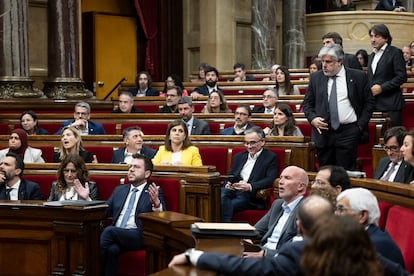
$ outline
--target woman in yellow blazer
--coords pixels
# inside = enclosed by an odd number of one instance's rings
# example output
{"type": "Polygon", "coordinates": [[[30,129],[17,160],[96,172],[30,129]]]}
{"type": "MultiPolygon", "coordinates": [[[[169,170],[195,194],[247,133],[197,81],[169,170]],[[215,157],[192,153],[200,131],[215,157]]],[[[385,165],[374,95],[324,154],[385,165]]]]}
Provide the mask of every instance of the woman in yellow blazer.
{"type": "Polygon", "coordinates": [[[198,148],[192,145],[189,139],[188,130],[186,124],[181,120],[175,120],[169,124],[166,134],[165,141],[165,145],[159,147],[158,152],[152,160],[155,165],[174,165],[197,166],[203,166],[200,154],[198,148]]]}

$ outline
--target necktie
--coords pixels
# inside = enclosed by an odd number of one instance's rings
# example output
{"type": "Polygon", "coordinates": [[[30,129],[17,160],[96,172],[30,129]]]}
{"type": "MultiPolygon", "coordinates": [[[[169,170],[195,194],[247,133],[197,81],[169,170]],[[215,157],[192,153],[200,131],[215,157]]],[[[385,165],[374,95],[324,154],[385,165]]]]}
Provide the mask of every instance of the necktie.
{"type": "Polygon", "coordinates": [[[130,197],[130,201],[129,199],[128,205],[120,225],[121,228],[125,228],[128,220],[131,214],[135,200],[136,196],[136,192],[139,190],[137,188],[133,188],[131,192],[132,192],[131,196],[130,197]]]}
{"type": "Polygon", "coordinates": [[[329,106],[330,116],[331,128],[335,130],[338,129],[339,125],[340,125],[338,111],[337,95],[336,80],[336,76],[332,76],[333,82],[329,99],[329,106]]]}
{"type": "Polygon", "coordinates": [[[10,200],[10,193],[13,188],[6,188],[6,200],[10,200]]]}
{"type": "Polygon", "coordinates": [[[382,177],[381,176],[381,180],[388,181],[393,172],[395,171],[396,167],[396,163],[392,163],[391,167],[390,168],[386,174],[382,177]]]}
{"type": "Polygon", "coordinates": [[[266,114],[271,114],[272,112],[272,110],[270,109],[266,109],[266,114]]]}

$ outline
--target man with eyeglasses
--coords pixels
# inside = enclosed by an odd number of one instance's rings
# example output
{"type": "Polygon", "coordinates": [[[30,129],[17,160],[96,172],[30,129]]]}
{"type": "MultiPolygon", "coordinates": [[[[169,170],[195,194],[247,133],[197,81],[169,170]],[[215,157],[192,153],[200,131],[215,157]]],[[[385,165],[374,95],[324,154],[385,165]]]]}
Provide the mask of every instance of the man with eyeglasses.
{"type": "Polygon", "coordinates": [[[263,105],[254,107],[253,111],[251,112],[256,113],[274,114],[274,111],[277,105],[278,98],[278,94],[275,88],[271,87],[269,87],[264,91],[263,96],[263,105]]]}
{"type": "Polygon", "coordinates": [[[235,112],[234,114],[235,118],[235,122],[234,126],[229,127],[222,130],[220,132],[221,135],[244,135],[246,130],[247,130],[254,126],[254,125],[250,124],[249,122],[251,118],[251,114],[252,114],[250,107],[244,104],[242,104],[237,107],[235,112]]]}
{"type": "Polygon", "coordinates": [[[346,171],[343,167],[330,165],[327,165],[320,168],[316,176],[315,175],[315,180],[311,182],[311,188],[330,186],[336,189],[338,193],[339,193],[347,189],[351,188],[350,178],[346,171]]]}
{"type": "Polygon", "coordinates": [[[265,207],[263,200],[256,197],[256,193],[260,190],[272,187],[274,181],[278,175],[278,160],[276,155],[272,152],[264,148],[265,142],[265,135],[263,131],[260,127],[252,127],[246,131],[244,136],[246,151],[241,152],[234,155],[231,168],[225,185],[221,190],[221,218],[222,222],[227,222],[231,221],[234,213],[244,210],[251,209],[264,209],[265,207]]]}
{"type": "Polygon", "coordinates": [[[182,89],[178,86],[168,86],[166,92],[165,96],[166,100],[166,104],[162,107],[160,108],[159,113],[177,113],[179,112],[178,107],[178,103],[182,96],[182,89]]]}
{"type": "Polygon", "coordinates": [[[146,212],[161,211],[165,210],[165,203],[162,190],[154,183],[150,184],[148,180],[152,173],[153,169],[153,163],[148,157],[138,154],[134,154],[127,174],[128,184],[117,186],[108,200],[107,217],[112,217],[112,225],[105,227],[100,238],[100,245],[102,265],[102,275],[112,276],[117,274],[117,264],[119,255],[124,252],[142,249],[143,247],[141,220],[139,218],[139,214],[146,212]]]}
{"type": "Polygon", "coordinates": [[[412,168],[408,163],[404,161],[403,155],[400,149],[403,143],[403,140],[406,133],[406,129],[401,126],[389,128],[384,134],[384,149],[387,155],[379,160],[377,168],[373,176],[373,178],[391,182],[409,183],[411,179],[408,179],[408,171],[412,168]]]}
{"type": "Polygon", "coordinates": [[[59,135],[62,133],[63,128],[67,126],[71,126],[75,127],[79,131],[81,135],[104,135],[105,131],[102,124],[97,122],[90,121],[90,116],[91,108],[89,104],[85,102],[79,102],[75,105],[74,114],[74,120],[68,120],[63,122],[61,128],[54,134],[59,135]]]}
{"type": "Polygon", "coordinates": [[[335,215],[346,215],[351,216],[361,224],[366,230],[378,253],[379,253],[384,257],[404,267],[404,260],[399,248],[386,231],[379,228],[378,223],[380,215],[380,211],[377,199],[372,192],[364,188],[351,188],[340,193],[337,197],[337,201],[335,215]]]}

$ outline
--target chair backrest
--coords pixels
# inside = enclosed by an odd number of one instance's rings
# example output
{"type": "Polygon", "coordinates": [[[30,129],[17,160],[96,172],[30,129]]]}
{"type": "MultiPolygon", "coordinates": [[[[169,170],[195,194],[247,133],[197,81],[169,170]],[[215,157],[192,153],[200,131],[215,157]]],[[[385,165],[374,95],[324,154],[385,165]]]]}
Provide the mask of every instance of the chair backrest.
{"type": "Polygon", "coordinates": [[[9,130],[9,126],[8,123],[0,123],[0,135],[6,135],[10,134],[9,130]]]}
{"type": "Polygon", "coordinates": [[[104,130],[105,128],[105,132],[106,134],[110,134],[114,135],[117,134],[116,131],[116,123],[110,122],[106,122],[108,123],[102,123],[104,130]]]}
{"type": "Polygon", "coordinates": [[[228,149],[225,147],[216,147],[204,146],[200,146],[199,149],[200,154],[204,165],[212,165],[216,166],[216,170],[222,175],[226,175],[228,171],[227,168],[227,161],[228,149]]]}
{"type": "Polygon", "coordinates": [[[99,163],[111,163],[112,160],[113,148],[112,146],[84,146],[84,149],[90,152],[97,157],[99,163]]]}
{"type": "Polygon", "coordinates": [[[42,150],[42,156],[45,161],[45,162],[50,163],[53,161],[54,149],[54,147],[52,146],[36,146],[35,148],[42,150]]]}
{"type": "Polygon", "coordinates": [[[166,209],[169,211],[179,212],[180,194],[180,188],[181,184],[179,179],[163,178],[152,178],[149,180],[160,186],[163,192],[164,197],[166,204],[166,209]]]}
{"type": "Polygon", "coordinates": [[[47,200],[49,196],[51,187],[53,181],[56,181],[56,175],[25,175],[24,173],[23,178],[36,183],[39,184],[40,189],[43,197],[43,199],[47,200]]]}
{"type": "Polygon", "coordinates": [[[119,185],[120,185],[121,179],[120,177],[114,176],[91,176],[90,179],[96,182],[97,188],[98,188],[99,198],[102,200],[108,200],[115,188],[119,185]]]}
{"type": "Polygon", "coordinates": [[[121,126],[121,133],[126,128],[133,126],[139,126],[145,135],[165,135],[168,127],[168,123],[160,122],[156,122],[158,123],[122,123],[121,126]]]}

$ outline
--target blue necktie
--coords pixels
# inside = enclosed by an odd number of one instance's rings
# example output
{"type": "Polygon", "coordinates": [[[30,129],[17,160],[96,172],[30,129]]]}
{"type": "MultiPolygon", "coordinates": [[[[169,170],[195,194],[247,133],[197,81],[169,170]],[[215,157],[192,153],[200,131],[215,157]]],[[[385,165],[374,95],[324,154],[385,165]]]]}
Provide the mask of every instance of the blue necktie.
{"type": "Polygon", "coordinates": [[[337,96],[336,80],[336,76],[333,76],[333,82],[329,99],[329,100],[330,121],[332,129],[336,130],[338,129],[340,124],[339,119],[338,109],[337,96]]]}
{"type": "Polygon", "coordinates": [[[131,214],[135,200],[136,196],[136,192],[139,190],[137,188],[133,188],[131,192],[132,192],[128,205],[120,225],[121,228],[125,228],[128,220],[131,214]]]}

